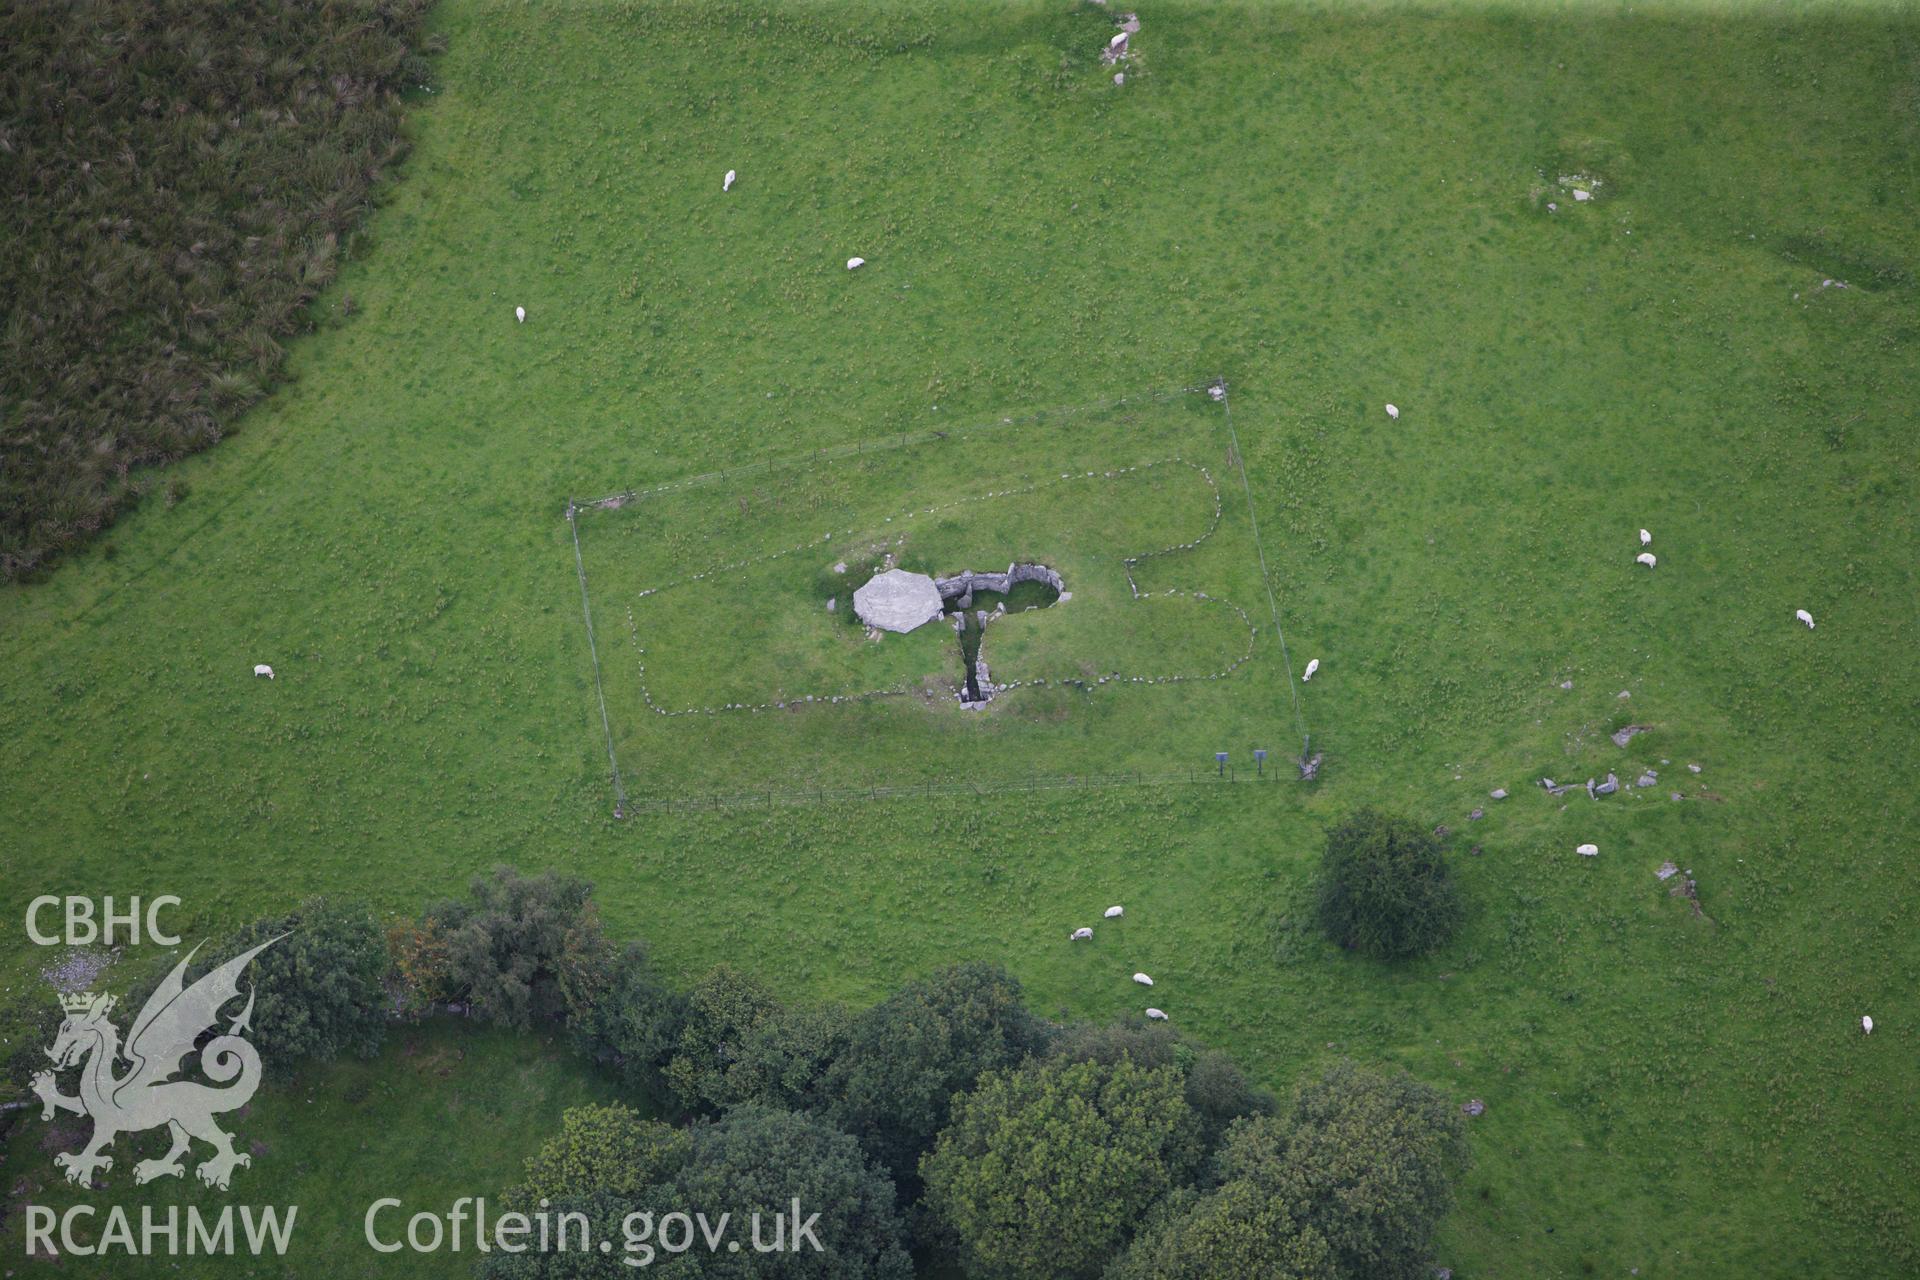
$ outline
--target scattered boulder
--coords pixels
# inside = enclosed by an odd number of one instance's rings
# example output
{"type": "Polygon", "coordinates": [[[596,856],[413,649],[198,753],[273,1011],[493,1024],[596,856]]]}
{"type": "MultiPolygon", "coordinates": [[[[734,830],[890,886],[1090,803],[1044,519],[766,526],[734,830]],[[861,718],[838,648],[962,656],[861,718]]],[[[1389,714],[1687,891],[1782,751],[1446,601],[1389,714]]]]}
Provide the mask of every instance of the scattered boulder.
{"type": "Polygon", "coordinates": [[[1311,780],[1317,777],[1318,770],[1323,760],[1323,753],[1316,752],[1310,757],[1302,759],[1299,763],[1300,776],[1302,780],[1311,780]]]}
{"type": "Polygon", "coordinates": [[[1625,748],[1634,736],[1651,730],[1652,726],[1641,724],[1632,724],[1623,727],[1612,734],[1611,739],[1617,746],[1625,748]]]}
{"type": "Polygon", "coordinates": [[[1695,774],[1699,774],[1702,770],[1702,767],[1696,763],[1689,763],[1687,767],[1689,771],[1695,774]]]}
{"type": "Polygon", "coordinates": [[[1462,1112],[1471,1117],[1477,1117],[1483,1114],[1486,1108],[1482,1100],[1476,1098],[1470,1100],[1461,1107],[1462,1112]]]}
{"type": "Polygon", "coordinates": [[[1590,793],[1596,796],[1613,794],[1618,791],[1620,785],[1616,775],[1609,773],[1604,781],[1594,787],[1590,782],[1590,793]]]}
{"type": "Polygon", "coordinates": [[[1497,800],[1502,800],[1508,797],[1508,791],[1504,788],[1495,788],[1489,794],[1492,799],[1497,800]]]}
{"type": "Polygon", "coordinates": [[[1657,784],[1657,777],[1653,772],[1649,771],[1641,775],[1637,780],[1635,785],[1641,788],[1651,788],[1657,784]]]}
{"type": "Polygon", "coordinates": [[[1679,868],[1670,861],[1666,861],[1654,872],[1659,880],[1666,881],[1679,873],[1679,868]]]}

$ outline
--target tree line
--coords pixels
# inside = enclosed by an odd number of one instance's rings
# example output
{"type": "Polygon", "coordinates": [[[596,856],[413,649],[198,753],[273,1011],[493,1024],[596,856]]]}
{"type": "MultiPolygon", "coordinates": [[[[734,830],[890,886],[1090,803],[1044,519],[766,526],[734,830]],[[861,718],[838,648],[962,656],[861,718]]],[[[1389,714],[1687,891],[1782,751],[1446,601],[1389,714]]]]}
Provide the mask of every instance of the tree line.
{"type": "MultiPolygon", "coordinates": [[[[820,1255],[684,1252],[653,1264],[672,1276],[906,1277],[937,1259],[982,1279],[1264,1276],[1324,1280],[1423,1276],[1465,1152],[1459,1114],[1433,1089],[1408,1077],[1342,1062],[1306,1077],[1286,1100],[1255,1086],[1231,1058],[1159,1024],[1054,1023],[1029,1009],[1019,980],[993,964],[958,963],[913,980],[868,1009],[785,1004],[754,978],[723,964],[684,989],[658,973],[643,946],[608,938],[585,880],[502,868],[418,915],[383,927],[365,906],[322,898],[243,928],[204,958],[206,966],[280,936],[253,964],[254,1037],[271,1076],[303,1061],[376,1053],[392,1025],[445,1009],[509,1027],[561,1029],[615,1080],[622,1102],[574,1109],[496,1202],[520,1211],[583,1212],[599,1238],[619,1239],[628,1214],[774,1212],[796,1198],[819,1218],[820,1255]]],[[[619,1254],[491,1254],[481,1268],[486,1280],[624,1275],[619,1254]]],[[[42,1025],[13,1037],[28,1046],[49,1042],[59,1009],[43,998],[42,1025]]]]}

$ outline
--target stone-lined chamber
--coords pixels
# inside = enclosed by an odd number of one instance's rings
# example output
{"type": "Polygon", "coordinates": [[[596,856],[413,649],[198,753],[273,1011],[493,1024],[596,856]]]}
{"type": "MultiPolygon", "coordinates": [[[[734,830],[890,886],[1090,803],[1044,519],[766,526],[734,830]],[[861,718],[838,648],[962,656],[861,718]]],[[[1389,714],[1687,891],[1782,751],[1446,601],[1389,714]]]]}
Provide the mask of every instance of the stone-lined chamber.
{"type": "Polygon", "coordinates": [[[1037,592],[1042,598],[1014,609],[1045,607],[1070,597],[1058,572],[1042,563],[1013,563],[1003,572],[966,571],[940,579],[896,568],[877,575],[854,593],[854,609],[863,624],[902,634],[944,615],[955,615],[955,630],[961,646],[964,676],[957,698],[968,710],[983,707],[999,690],[992,685],[981,652],[986,624],[1007,612],[1008,602],[1037,592]],[[985,595],[1002,597],[993,611],[983,608],[985,595]]]}

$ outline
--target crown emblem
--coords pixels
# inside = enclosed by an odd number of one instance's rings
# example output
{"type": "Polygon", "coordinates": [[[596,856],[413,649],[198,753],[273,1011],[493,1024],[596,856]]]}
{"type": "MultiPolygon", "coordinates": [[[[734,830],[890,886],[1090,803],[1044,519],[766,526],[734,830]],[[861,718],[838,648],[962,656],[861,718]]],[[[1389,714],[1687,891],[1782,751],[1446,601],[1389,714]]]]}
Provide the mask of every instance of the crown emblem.
{"type": "Polygon", "coordinates": [[[59,998],[63,1010],[70,1014],[82,1014],[90,1010],[95,998],[92,992],[63,993],[59,998]]]}

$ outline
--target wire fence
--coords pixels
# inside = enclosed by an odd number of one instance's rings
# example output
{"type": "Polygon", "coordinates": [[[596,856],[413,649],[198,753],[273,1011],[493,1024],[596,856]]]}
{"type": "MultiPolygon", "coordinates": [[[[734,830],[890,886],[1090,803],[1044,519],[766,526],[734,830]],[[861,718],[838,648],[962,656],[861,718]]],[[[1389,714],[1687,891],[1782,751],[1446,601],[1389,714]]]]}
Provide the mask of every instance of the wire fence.
{"type": "Polygon", "coordinates": [[[1110,788],[1263,786],[1302,781],[1294,762],[1269,759],[1265,767],[1252,770],[1233,765],[1199,765],[1176,771],[1122,771],[1051,775],[1032,774],[989,780],[968,779],[886,783],[863,786],[817,787],[769,786],[760,789],[725,792],[678,791],[636,795],[628,800],[627,812],[715,811],[846,802],[928,799],[951,796],[969,796],[997,800],[1024,792],[1110,788]]]}
{"type": "Polygon", "coordinates": [[[565,514],[571,535],[617,817],[639,812],[700,811],[962,795],[999,796],[1018,791],[1215,784],[1262,784],[1313,779],[1320,761],[1310,757],[1310,738],[1260,536],[1246,460],[1233,424],[1226,380],[1218,379],[1203,386],[1147,391],[1111,400],[1033,411],[971,426],[903,432],[743,463],[644,488],[634,488],[584,501],[568,500],[565,514]],[[628,796],[618,762],[598,656],[578,524],[579,515],[590,510],[616,510],[635,502],[727,480],[942,441],[970,439],[978,435],[1133,406],[1160,404],[1202,393],[1220,403],[1234,463],[1240,478],[1271,622],[1278,641],[1302,749],[1298,766],[1276,759],[1250,772],[1230,764],[1160,772],[1135,771],[1027,776],[992,780],[929,780],[850,787],[778,787],[731,792],[672,791],[628,796]]]}

